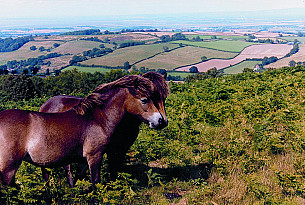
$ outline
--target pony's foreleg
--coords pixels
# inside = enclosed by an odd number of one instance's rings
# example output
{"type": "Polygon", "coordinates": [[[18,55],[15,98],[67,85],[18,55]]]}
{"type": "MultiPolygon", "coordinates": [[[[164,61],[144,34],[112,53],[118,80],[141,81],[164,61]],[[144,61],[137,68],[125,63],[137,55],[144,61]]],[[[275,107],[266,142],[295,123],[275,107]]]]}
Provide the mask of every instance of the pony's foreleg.
{"type": "Polygon", "coordinates": [[[84,163],[80,163],[77,165],[77,169],[76,174],[74,180],[74,184],[78,181],[76,180],[81,180],[85,178],[87,169],[88,169],[88,164],[84,163]]]}
{"type": "Polygon", "coordinates": [[[126,153],[125,150],[124,151],[118,152],[107,152],[108,163],[110,175],[111,180],[115,180],[117,178],[119,170],[120,171],[121,171],[124,165],[124,161],[126,153]]]}
{"type": "Polygon", "coordinates": [[[74,187],[73,174],[72,176],[71,167],[70,165],[66,165],[68,166],[64,166],[65,172],[66,170],[67,179],[72,189],[74,187]]]}
{"type": "Polygon", "coordinates": [[[90,172],[92,185],[92,186],[95,191],[95,184],[100,182],[100,176],[101,162],[102,152],[98,152],[92,156],[87,156],[87,160],[90,172]]]}
{"type": "Polygon", "coordinates": [[[41,169],[43,178],[45,181],[48,181],[49,179],[50,172],[46,170],[46,169],[42,167],[41,169]]]}

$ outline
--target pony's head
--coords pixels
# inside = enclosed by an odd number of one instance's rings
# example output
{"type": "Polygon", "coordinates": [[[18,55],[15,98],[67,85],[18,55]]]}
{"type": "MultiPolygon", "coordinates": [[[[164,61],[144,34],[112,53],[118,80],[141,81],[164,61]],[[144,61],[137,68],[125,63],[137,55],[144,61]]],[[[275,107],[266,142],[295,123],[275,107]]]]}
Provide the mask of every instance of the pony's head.
{"type": "Polygon", "coordinates": [[[129,82],[126,84],[134,86],[128,86],[129,95],[127,95],[125,106],[126,111],[131,114],[139,116],[142,121],[149,124],[151,128],[161,129],[167,126],[168,122],[165,113],[165,108],[160,110],[159,101],[162,101],[160,96],[164,96],[158,93],[159,91],[155,84],[148,78],[135,75],[133,76],[127,76],[126,78],[129,82]],[[159,111],[163,110],[163,114],[159,111]]]}
{"type": "MultiPolygon", "coordinates": [[[[122,109],[126,112],[139,117],[143,122],[148,123],[151,128],[161,129],[167,126],[167,120],[165,114],[161,114],[158,108],[158,103],[153,102],[156,97],[157,87],[149,79],[136,75],[129,75],[107,84],[103,84],[97,87],[91,94],[86,97],[74,108],[78,114],[84,115],[90,110],[94,109],[95,106],[102,108],[106,105],[109,100],[116,94],[120,94],[120,97],[115,99],[119,101],[124,101],[122,105],[122,109]]],[[[116,101],[112,101],[112,103],[116,103],[116,101]]]]}
{"type": "Polygon", "coordinates": [[[169,87],[167,83],[166,82],[166,73],[164,76],[159,73],[155,72],[148,72],[142,75],[146,78],[148,79],[152,82],[154,86],[154,90],[152,98],[154,104],[157,108],[161,114],[167,126],[168,121],[167,120],[165,108],[165,101],[169,93],[169,87]]]}

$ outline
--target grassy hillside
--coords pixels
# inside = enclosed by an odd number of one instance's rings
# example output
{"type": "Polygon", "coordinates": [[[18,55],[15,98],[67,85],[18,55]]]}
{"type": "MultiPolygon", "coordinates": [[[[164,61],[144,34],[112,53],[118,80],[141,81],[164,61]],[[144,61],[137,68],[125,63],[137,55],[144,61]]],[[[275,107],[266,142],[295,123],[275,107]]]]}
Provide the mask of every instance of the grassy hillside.
{"type": "Polygon", "coordinates": [[[224,51],[230,52],[234,52],[238,53],[240,52],[246,47],[254,44],[254,43],[242,41],[224,40],[209,41],[197,42],[185,41],[182,40],[173,42],[178,44],[181,43],[187,45],[196,46],[200,47],[207,48],[224,51]]]}
{"type": "MultiPolygon", "coordinates": [[[[305,193],[304,189],[305,177],[304,149],[305,145],[305,80],[305,67],[297,67],[267,71],[261,74],[253,73],[247,73],[194,81],[178,84],[170,83],[171,93],[166,102],[166,109],[169,122],[169,127],[159,131],[150,129],[145,124],[141,128],[140,135],[128,154],[126,170],[119,174],[119,178],[115,181],[109,181],[105,162],[102,167],[102,177],[103,183],[97,186],[97,192],[90,191],[89,177],[82,181],[78,182],[75,188],[69,188],[63,172],[59,169],[53,169],[50,180],[47,184],[42,180],[40,170],[34,166],[24,163],[16,176],[18,189],[6,189],[7,193],[6,198],[9,202],[46,203],[87,203],[99,202],[107,204],[169,204],[173,203],[188,204],[305,204],[305,193]]],[[[44,99],[36,99],[19,103],[1,103],[2,108],[9,105],[24,108],[37,109],[44,99]]]]}
{"type": "MultiPolygon", "coordinates": [[[[244,40],[248,38],[247,36],[233,35],[217,35],[217,38],[220,39],[224,39],[239,40],[244,40]]],[[[214,35],[187,35],[187,38],[191,40],[192,38],[196,38],[198,36],[202,39],[207,40],[211,39],[213,36],[214,35]]]]}
{"type": "Polygon", "coordinates": [[[42,46],[46,48],[47,49],[52,48],[54,43],[59,43],[56,41],[30,41],[24,45],[19,49],[15,51],[9,52],[0,52],[0,65],[3,64],[7,63],[7,61],[18,60],[25,60],[29,58],[33,58],[37,57],[41,55],[45,55],[49,52],[45,51],[39,51],[39,49],[38,48],[42,46]],[[34,51],[30,50],[31,45],[32,46],[36,46],[37,48],[38,49],[34,51]]]}
{"type": "Polygon", "coordinates": [[[157,44],[145,45],[135,46],[119,49],[114,51],[114,52],[102,57],[95,58],[82,62],[82,64],[86,65],[90,65],[94,64],[95,65],[110,66],[114,67],[119,66],[123,66],[126,61],[127,61],[131,64],[133,64],[144,59],[151,57],[161,52],[164,52],[164,47],[168,47],[169,49],[173,49],[178,47],[178,45],[166,43],[161,43],[163,44],[157,44]]]}
{"type": "Polygon", "coordinates": [[[106,68],[100,67],[88,67],[74,66],[70,66],[68,67],[63,69],[62,72],[76,69],[77,70],[83,72],[87,72],[91,73],[98,72],[105,73],[110,71],[111,70],[106,68]]]}
{"type": "Polygon", "coordinates": [[[149,59],[142,61],[141,62],[136,64],[137,67],[147,67],[152,69],[156,69],[161,68],[171,70],[175,69],[175,68],[196,63],[201,62],[201,57],[206,56],[208,60],[209,59],[214,58],[224,58],[222,59],[232,58],[236,56],[238,54],[234,53],[220,51],[204,48],[190,46],[186,46],[174,50],[170,52],[166,52],[149,59]]]}
{"type": "MultiPolygon", "coordinates": [[[[248,36],[238,35],[229,35],[219,32],[214,35],[192,35],[186,34],[186,38],[190,39],[198,37],[205,40],[196,42],[187,40],[170,41],[176,39],[162,39],[162,36],[169,36],[175,34],[172,32],[159,32],[155,33],[143,32],[128,32],[123,33],[96,35],[62,35],[36,36],[34,41],[30,41],[17,50],[12,52],[0,53],[0,65],[4,65],[9,61],[18,60],[26,60],[55,52],[64,55],[56,58],[50,59],[44,61],[45,65],[40,64],[39,74],[47,73],[47,69],[51,72],[67,67],[75,55],[82,57],[84,50],[90,57],[86,60],[79,63],[88,66],[94,65],[108,67],[114,67],[123,66],[127,61],[139,70],[144,67],[148,69],[157,69],[176,70],[180,68],[181,71],[189,71],[189,66],[195,65],[202,72],[214,67],[218,69],[227,67],[227,66],[236,64],[236,62],[228,62],[228,65],[222,66],[223,61],[215,61],[209,62],[207,66],[203,64],[198,65],[204,55],[208,59],[232,59],[242,51],[246,50],[252,45],[257,43],[245,42],[248,36]],[[88,53],[95,48],[99,48],[102,43],[107,48],[111,48],[113,52],[103,55],[89,55],[88,53]],[[129,43],[131,42],[146,42],[146,45],[138,45],[129,47],[121,48],[121,43],[129,43]],[[42,46],[47,50],[41,51],[37,48],[42,46]],[[34,46],[38,49],[29,49],[34,46]],[[53,46],[56,42],[57,46],[53,46]],[[216,36],[216,39],[211,39],[216,36]]],[[[302,57],[302,51],[288,58],[284,58],[280,60],[275,64],[269,65],[278,68],[288,63],[291,59],[297,60],[302,57]]],[[[14,72],[22,73],[26,68],[31,73],[31,67],[14,66],[8,66],[9,70],[14,69],[14,72]]],[[[247,58],[258,58],[257,53],[261,54],[260,58],[270,55],[260,52],[257,49],[252,53],[247,54],[247,58]]],[[[232,73],[239,72],[244,64],[240,63],[237,69],[233,68],[232,73]]],[[[258,44],[261,45],[284,46],[281,44],[258,44]]],[[[272,50],[272,55],[279,57],[276,52],[272,50]]],[[[288,40],[296,37],[281,37],[288,40]]],[[[297,38],[301,41],[304,38],[297,38]]]]}
{"type": "MultiPolygon", "coordinates": [[[[61,53],[64,54],[68,53],[73,54],[79,54],[83,52],[84,51],[90,50],[94,48],[99,48],[100,42],[88,41],[81,40],[77,40],[75,41],[71,41],[64,43],[58,47],[53,50],[53,52],[61,53]]],[[[108,46],[108,44],[105,44],[105,46],[108,46]]]]}
{"type": "Polygon", "coordinates": [[[251,61],[247,60],[237,64],[224,69],[223,68],[224,74],[235,74],[242,73],[244,69],[244,68],[248,68],[252,69],[256,66],[254,65],[260,64],[263,62],[261,61],[251,61]]]}

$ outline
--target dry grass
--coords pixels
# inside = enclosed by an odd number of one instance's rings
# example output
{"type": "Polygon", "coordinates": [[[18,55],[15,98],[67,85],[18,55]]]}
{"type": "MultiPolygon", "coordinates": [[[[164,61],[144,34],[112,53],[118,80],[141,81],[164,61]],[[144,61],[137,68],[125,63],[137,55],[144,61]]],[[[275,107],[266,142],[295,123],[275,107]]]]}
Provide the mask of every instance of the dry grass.
{"type": "Polygon", "coordinates": [[[77,55],[77,54],[81,54],[84,51],[90,50],[94,48],[99,48],[100,42],[88,41],[80,40],[76,40],[78,41],[70,41],[65,43],[53,50],[53,52],[55,52],[63,54],[68,54],[66,53],[77,55]]]}
{"type": "MultiPolygon", "coordinates": [[[[59,43],[56,41],[30,41],[24,45],[19,49],[15,51],[9,52],[1,52],[0,55],[0,64],[4,64],[8,62],[6,61],[19,60],[25,60],[29,58],[35,58],[41,55],[45,55],[49,52],[45,51],[42,52],[38,50],[41,46],[45,47],[46,49],[51,48],[53,48],[53,44],[55,43],[59,43]],[[32,46],[36,46],[37,48],[37,50],[34,51],[30,50],[31,45],[32,46]]],[[[53,52],[53,49],[51,49],[51,52],[53,52]]]]}
{"type": "Polygon", "coordinates": [[[49,71],[52,72],[55,70],[58,70],[65,66],[69,65],[69,61],[72,60],[73,55],[66,55],[62,56],[55,58],[45,60],[45,62],[51,61],[49,62],[51,62],[51,66],[49,67],[45,65],[44,67],[43,65],[39,71],[39,73],[45,73],[48,68],[49,68],[49,71]]]}

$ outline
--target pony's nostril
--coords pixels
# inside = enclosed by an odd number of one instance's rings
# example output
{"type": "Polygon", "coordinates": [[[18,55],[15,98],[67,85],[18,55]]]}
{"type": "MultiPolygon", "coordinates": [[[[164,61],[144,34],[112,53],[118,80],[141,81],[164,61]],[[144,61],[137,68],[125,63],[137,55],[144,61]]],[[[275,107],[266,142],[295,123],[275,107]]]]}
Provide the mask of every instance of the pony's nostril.
{"type": "Polygon", "coordinates": [[[160,126],[161,123],[162,125],[164,121],[163,118],[159,118],[158,122],[160,126]]]}

